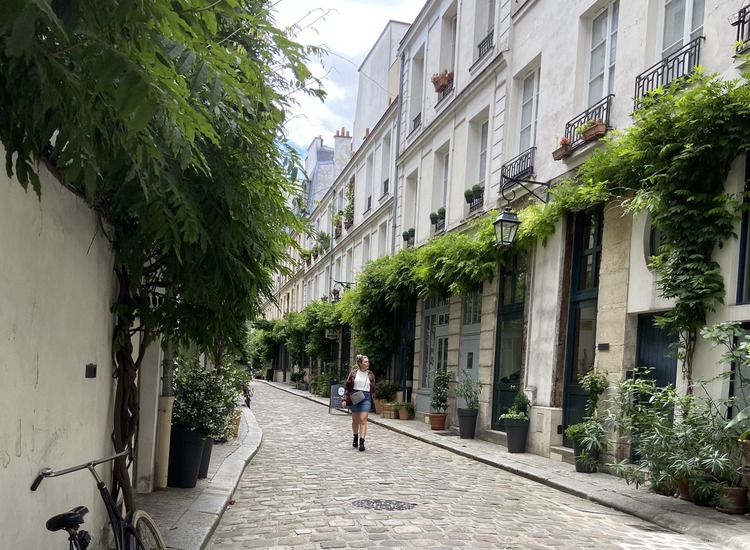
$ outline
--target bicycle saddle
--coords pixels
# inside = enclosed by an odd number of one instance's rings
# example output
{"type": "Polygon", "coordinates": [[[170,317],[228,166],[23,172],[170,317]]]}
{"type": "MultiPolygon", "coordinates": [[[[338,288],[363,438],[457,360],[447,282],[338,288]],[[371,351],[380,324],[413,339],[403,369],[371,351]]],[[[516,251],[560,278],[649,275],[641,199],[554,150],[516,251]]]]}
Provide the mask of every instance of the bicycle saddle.
{"type": "Polygon", "coordinates": [[[77,527],[84,522],[83,516],[90,511],[84,506],[77,506],[68,512],[56,515],[49,519],[46,523],[46,528],[51,532],[77,527]]]}

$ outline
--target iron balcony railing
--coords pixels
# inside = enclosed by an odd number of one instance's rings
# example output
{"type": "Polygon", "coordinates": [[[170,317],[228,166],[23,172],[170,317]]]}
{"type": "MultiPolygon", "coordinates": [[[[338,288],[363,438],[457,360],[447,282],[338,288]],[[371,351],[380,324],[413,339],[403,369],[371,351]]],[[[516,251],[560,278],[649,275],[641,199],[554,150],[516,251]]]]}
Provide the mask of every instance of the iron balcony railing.
{"type": "Polygon", "coordinates": [[[478,59],[481,59],[485,55],[493,49],[494,28],[489,33],[478,45],[478,59]]]}
{"type": "Polygon", "coordinates": [[[413,120],[412,132],[418,129],[421,125],[422,116],[421,112],[415,116],[413,120]]]}
{"type": "Polygon", "coordinates": [[[741,8],[737,14],[733,15],[730,19],[731,25],[737,27],[736,38],[736,54],[740,54],[750,49],[750,6],[746,6],[741,8]]]}
{"type": "Polygon", "coordinates": [[[440,104],[447,96],[451,95],[454,89],[454,84],[452,79],[442,91],[438,92],[438,95],[437,104],[440,104]]]}
{"type": "Polygon", "coordinates": [[[588,124],[591,121],[603,121],[609,130],[610,126],[610,116],[612,101],[614,94],[610,94],[602,99],[574,118],[566,123],[564,135],[570,140],[571,147],[575,148],[585,143],[582,137],[577,131],[578,128],[588,124]]]}
{"type": "Polygon", "coordinates": [[[444,231],[445,229],[445,218],[438,218],[437,222],[435,225],[435,233],[439,233],[444,231]]]}
{"type": "Polygon", "coordinates": [[[519,179],[528,177],[534,173],[534,162],[536,147],[531,147],[513,159],[501,166],[501,189],[506,189],[514,185],[513,179],[519,179]]]}
{"type": "Polygon", "coordinates": [[[675,52],[637,76],[635,82],[634,107],[636,111],[643,103],[639,100],[649,92],[660,86],[667,87],[675,80],[691,73],[696,65],[700,64],[700,56],[701,44],[706,38],[701,36],[696,38],[675,52]]]}
{"type": "Polygon", "coordinates": [[[483,191],[479,197],[475,197],[469,205],[469,215],[474,213],[482,210],[484,205],[484,193],[483,191]]]}

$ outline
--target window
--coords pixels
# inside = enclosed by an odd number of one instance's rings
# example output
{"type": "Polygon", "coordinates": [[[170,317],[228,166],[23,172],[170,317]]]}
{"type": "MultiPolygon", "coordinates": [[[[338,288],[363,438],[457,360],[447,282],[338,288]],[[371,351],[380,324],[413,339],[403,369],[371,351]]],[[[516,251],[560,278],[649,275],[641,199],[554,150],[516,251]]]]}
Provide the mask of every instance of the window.
{"type": "Polygon", "coordinates": [[[422,388],[431,388],[434,375],[438,368],[447,368],[448,345],[449,299],[431,299],[425,300],[424,335],[424,366],[422,370],[421,383],[422,388]]]}
{"type": "Polygon", "coordinates": [[[702,35],[705,4],[705,0],[665,0],[664,9],[664,23],[662,53],[662,60],[677,51],[690,41],[702,35]]]}
{"type": "Polygon", "coordinates": [[[482,298],[483,296],[481,290],[480,291],[467,294],[464,295],[463,306],[463,325],[476,325],[481,323],[482,309],[482,298]]]}
{"type": "Polygon", "coordinates": [[[588,106],[592,105],[613,92],[619,11],[619,1],[615,1],[596,16],[592,21],[589,70],[588,95],[588,106]]]}
{"type": "Polygon", "coordinates": [[[365,197],[364,212],[368,212],[372,207],[373,174],[374,168],[373,164],[374,164],[373,156],[372,154],[367,157],[365,169],[365,191],[364,195],[365,197]]]}
{"type": "Polygon", "coordinates": [[[529,149],[534,145],[535,140],[539,92],[539,71],[537,68],[523,80],[522,89],[522,100],[520,118],[519,153],[529,149]]]}
{"type": "Polygon", "coordinates": [[[369,261],[370,257],[370,236],[366,235],[363,239],[362,266],[363,266],[369,261]]]}
{"type": "Polygon", "coordinates": [[[412,60],[410,74],[410,92],[408,102],[409,121],[411,119],[411,125],[409,129],[409,134],[421,127],[421,118],[424,89],[425,72],[424,67],[424,50],[422,47],[415,55],[412,60]]]}
{"type": "Polygon", "coordinates": [[[440,206],[445,207],[447,204],[448,190],[450,175],[450,164],[449,153],[445,153],[443,157],[442,176],[442,197],[440,206]]]}
{"type": "Polygon", "coordinates": [[[390,158],[391,152],[391,138],[390,134],[387,134],[382,141],[381,154],[381,182],[382,180],[381,196],[387,195],[389,191],[389,176],[391,168],[390,158]]]}
{"type": "Polygon", "coordinates": [[[478,175],[477,182],[480,186],[485,187],[487,167],[488,139],[488,123],[486,120],[481,126],[479,144],[478,175]]]}

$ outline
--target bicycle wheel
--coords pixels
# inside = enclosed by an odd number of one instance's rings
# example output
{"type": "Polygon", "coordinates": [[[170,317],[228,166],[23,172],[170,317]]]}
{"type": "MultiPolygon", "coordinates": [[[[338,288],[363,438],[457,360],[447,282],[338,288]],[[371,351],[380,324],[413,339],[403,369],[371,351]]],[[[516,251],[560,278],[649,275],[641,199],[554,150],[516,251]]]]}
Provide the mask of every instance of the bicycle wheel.
{"type": "Polygon", "coordinates": [[[158,530],[151,517],[145,512],[141,510],[137,510],[133,513],[132,520],[132,524],[134,536],[132,542],[131,548],[134,550],[166,550],[165,544],[158,530]]]}

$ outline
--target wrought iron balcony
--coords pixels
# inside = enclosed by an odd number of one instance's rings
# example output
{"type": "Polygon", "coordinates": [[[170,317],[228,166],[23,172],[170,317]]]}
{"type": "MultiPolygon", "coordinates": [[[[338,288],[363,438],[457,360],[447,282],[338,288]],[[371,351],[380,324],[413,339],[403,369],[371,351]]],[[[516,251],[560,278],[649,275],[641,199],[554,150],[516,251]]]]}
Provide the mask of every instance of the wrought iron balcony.
{"type": "Polygon", "coordinates": [[[494,44],[493,40],[494,36],[494,29],[489,32],[489,33],[478,45],[478,59],[480,59],[485,55],[492,50],[494,44]]]}
{"type": "Polygon", "coordinates": [[[513,159],[501,166],[501,190],[511,187],[515,184],[514,179],[519,179],[528,177],[532,175],[534,171],[534,163],[536,147],[531,147],[513,159]]]}
{"type": "Polygon", "coordinates": [[[442,91],[438,92],[437,104],[440,104],[445,98],[453,93],[454,87],[454,83],[452,79],[445,87],[442,91]]]}
{"type": "Polygon", "coordinates": [[[660,86],[667,87],[675,80],[691,73],[696,65],[700,64],[700,56],[701,44],[706,38],[701,36],[696,38],[675,52],[637,76],[635,82],[634,107],[636,111],[641,105],[639,98],[643,97],[649,92],[660,86]]]}
{"type": "Polygon", "coordinates": [[[745,6],[740,9],[738,13],[729,18],[730,24],[737,28],[736,37],[736,54],[740,54],[750,49],[750,6],[745,6]]]}
{"type": "Polygon", "coordinates": [[[440,233],[444,231],[445,229],[445,219],[446,218],[442,217],[438,218],[437,222],[435,225],[435,233],[440,233]]]}
{"type": "Polygon", "coordinates": [[[413,120],[412,132],[417,130],[421,126],[422,120],[422,114],[421,112],[415,116],[413,120]]]}
{"type": "Polygon", "coordinates": [[[589,125],[594,121],[600,121],[604,122],[607,128],[610,129],[610,115],[612,100],[615,94],[610,94],[571,120],[566,123],[564,135],[569,139],[572,148],[578,147],[586,143],[582,135],[578,129],[589,125]]]}
{"type": "Polygon", "coordinates": [[[478,197],[475,197],[469,205],[469,215],[479,211],[483,211],[484,201],[484,192],[478,197]]]}

